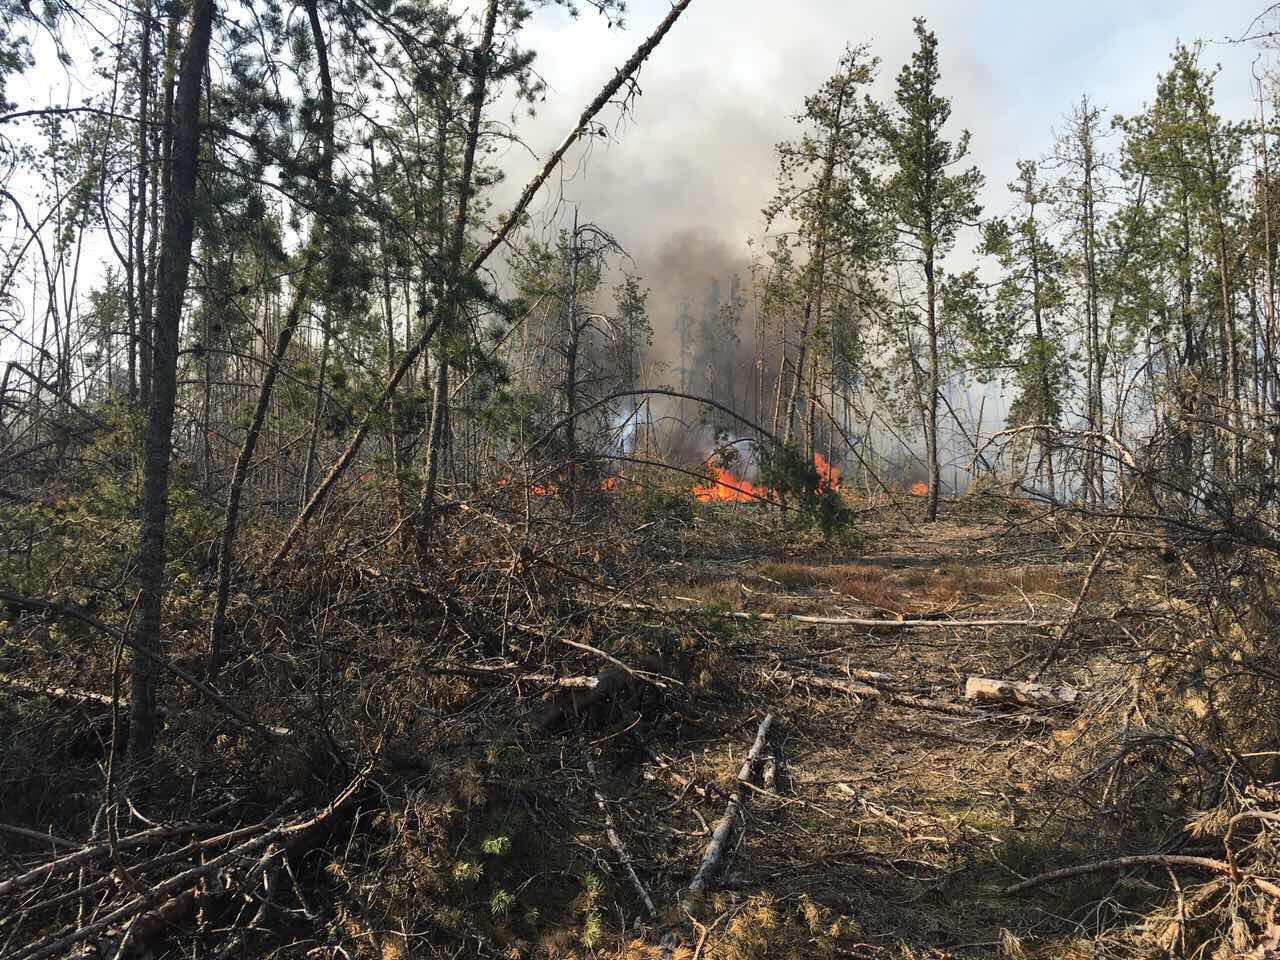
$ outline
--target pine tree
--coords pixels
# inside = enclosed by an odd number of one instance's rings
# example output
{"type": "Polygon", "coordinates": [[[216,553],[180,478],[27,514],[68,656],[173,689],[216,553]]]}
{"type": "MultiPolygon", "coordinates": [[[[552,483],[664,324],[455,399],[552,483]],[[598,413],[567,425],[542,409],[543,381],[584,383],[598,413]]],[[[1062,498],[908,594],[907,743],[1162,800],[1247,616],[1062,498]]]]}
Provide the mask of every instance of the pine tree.
{"type": "Polygon", "coordinates": [[[976,197],[985,180],[976,167],[955,170],[969,153],[970,132],[964,130],[957,141],[946,140],[944,131],[951,115],[951,101],[938,92],[941,77],[937,38],[920,17],[914,21],[919,48],[898,75],[894,107],[881,115],[880,129],[891,170],[885,188],[885,214],[897,239],[899,260],[916,265],[923,281],[922,299],[903,304],[907,329],[902,336],[912,369],[922,369],[915,394],[918,411],[924,428],[929,486],[925,519],[936,520],[941,477],[939,453],[939,410],[946,371],[943,345],[952,324],[941,308],[945,258],[954,246],[959,229],[974,224],[982,211],[976,197]],[[913,331],[923,325],[924,357],[920,358],[913,331]]]}
{"type": "Polygon", "coordinates": [[[767,226],[789,222],[795,228],[784,237],[803,265],[796,279],[802,299],[800,322],[781,421],[781,441],[791,444],[801,397],[807,395],[809,411],[804,420],[809,449],[813,446],[813,424],[818,387],[817,362],[809,363],[812,355],[831,343],[828,313],[833,289],[858,285],[866,269],[881,255],[882,235],[871,204],[879,192],[874,167],[877,112],[865,97],[865,90],[874,80],[879,61],[863,46],[846,48],[837,70],[816,93],[806,98],[804,112],[795,118],[804,130],[799,140],[778,145],[779,168],[775,196],[765,210],[767,226]]]}
{"type": "Polygon", "coordinates": [[[1053,429],[1059,425],[1064,412],[1062,402],[1069,389],[1069,356],[1064,344],[1062,258],[1051,238],[1045,218],[1053,198],[1051,186],[1040,177],[1038,165],[1032,161],[1018,162],[1018,179],[1008,186],[1017,199],[1017,209],[1009,219],[992,219],[984,227],[984,251],[997,257],[1004,274],[995,300],[994,322],[972,336],[987,354],[979,359],[987,366],[1001,366],[1011,377],[1017,392],[1010,405],[1009,420],[1012,424],[1044,426],[1033,433],[1041,452],[1036,473],[1045,476],[1051,498],[1057,496],[1053,457],[1053,429]]]}

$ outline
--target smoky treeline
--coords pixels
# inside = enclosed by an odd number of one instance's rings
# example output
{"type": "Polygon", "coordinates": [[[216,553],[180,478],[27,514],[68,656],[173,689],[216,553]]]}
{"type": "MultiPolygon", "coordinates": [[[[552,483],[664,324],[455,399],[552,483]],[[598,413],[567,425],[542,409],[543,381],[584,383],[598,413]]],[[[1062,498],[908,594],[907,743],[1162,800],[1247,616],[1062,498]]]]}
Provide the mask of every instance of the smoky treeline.
{"type": "MultiPolygon", "coordinates": [[[[624,23],[622,0],[0,0],[0,956],[759,956],[749,920],[805,955],[887,956],[892,936],[839,921],[846,891],[892,881],[892,918],[971,867],[981,903],[1071,876],[1057,836],[998,838],[1007,810],[956,823],[856,791],[880,775],[849,768],[807,782],[840,786],[866,817],[914,851],[867,858],[859,884],[832,872],[845,838],[798,864],[778,853],[764,899],[697,920],[747,804],[778,801],[777,820],[813,809],[797,844],[854,821],[782,791],[797,787],[769,729],[840,715],[838,737],[799,761],[844,754],[875,710],[923,711],[959,747],[1018,723],[1002,778],[1027,743],[1056,763],[1079,737],[1090,762],[1037,791],[1005,793],[1160,852],[1088,867],[1207,870],[1217,886],[1178,894],[1174,939],[1143,955],[1210,956],[1173,945],[1212,912],[1242,944],[1256,893],[1274,897],[1280,335],[1275,225],[1280,214],[1280,82],[1220,73],[1201,46],[1175,43],[1142,108],[1122,116],[1092,99],[1085,79],[1044,119],[1042,152],[982,170],[953,118],[943,38],[920,17],[905,63],[852,36],[826,79],[795,105],[781,143],[757,145],[776,171],[760,186],[755,236],[727,237],[719,224],[668,234],[647,221],[612,222],[563,193],[571,174],[609,182],[612,138],[692,2],[676,0],[654,22],[624,23]],[[633,30],[633,52],[534,163],[515,163],[529,119],[552,96],[530,38],[541,17],[633,30]],[[685,802],[729,802],[715,828],[636,831],[638,872],[618,831],[626,805],[607,798],[680,776],[675,801],[649,803],[653,824],[685,802]],[[708,761],[749,722],[760,731],[737,780],[708,761]],[[1225,115],[1214,98],[1225,84],[1252,84],[1254,115],[1225,115]],[[820,910],[786,878],[840,876],[820,910]],[[711,837],[691,884],[672,850],[711,837]],[[654,909],[645,882],[662,888],[669,915],[654,909]]],[[[1136,912],[1103,886],[1087,907],[1101,936],[1136,912]]],[[[996,924],[958,939],[1029,956],[996,924]]]]}
{"type": "MultiPolygon", "coordinates": [[[[575,141],[609,134],[599,111],[629,108],[633,74],[683,8],[680,4],[603,91],[512,210],[494,205],[497,147],[520,135],[510,105],[534,109],[546,90],[520,37],[536,10],[499,0],[471,10],[424,3],[377,9],[311,0],[294,9],[193,5],[6,8],[0,152],[5,177],[0,481],[16,522],[7,579],[39,593],[38,535],[49,509],[114,516],[105,537],[134,558],[116,576],[138,578],[137,643],[157,649],[174,523],[215,576],[209,667],[220,664],[241,528],[280,533],[269,559],[278,564],[307,537],[312,521],[350,501],[380,508],[399,541],[429,550],[436,515],[471,492],[499,489],[578,510],[599,508],[600,494],[675,467],[686,490],[708,469],[768,476],[768,489],[814,492],[818,458],[842,471],[847,492],[923,491],[931,520],[943,495],[984,476],[1046,500],[1098,505],[1133,494],[1122,469],[1145,464],[1144,493],[1189,516],[1209,511],[1271,538],[1280,450],[1275,299],[1273,83],[1258,81],[1258,117],[1222,117],[1213,104],[1219,77],[1197,46],[1176,46],[1142,113],[1112,118],[1084,94],[1046,129],[1045,153],[1010,170],[980,170],[969,162],[970,131],[955,128],[936,35],[918,18],[909,62],[882,66],[868,44],[850,44],[826,81],[797,107],[794,137],[775,146],[777,175],[761,213],[760,237],[744,248],[707,231],[668,237],[639,260],[628,250],[628,223],[596,223],[589,209],[562,203],[553,219],[534,221],[530,202],[575,141]],[[83,100],[47,108],[17,103],[21,88],[48,63],[77,67],[83,100]],[[984,211],[977,199],[988,177],[1010,181],[1004,208],[984,211]],[[894,75],[890,94],[872,97],[881,71],[894,75]]],[[[135,665],[134,706],[144,714],[154,681],[146,656],[135,665]]],[[[613,3],[590,4],[605,30],[621,16],[613,3]]]]}

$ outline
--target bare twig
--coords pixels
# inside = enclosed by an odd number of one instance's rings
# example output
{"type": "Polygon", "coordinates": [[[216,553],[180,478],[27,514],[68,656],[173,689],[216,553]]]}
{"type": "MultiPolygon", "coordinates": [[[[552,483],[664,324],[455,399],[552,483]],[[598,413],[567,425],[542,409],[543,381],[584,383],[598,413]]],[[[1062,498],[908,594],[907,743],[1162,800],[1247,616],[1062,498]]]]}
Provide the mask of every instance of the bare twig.
{"type": "Polygon", "coordinates": [[[599,779],[593,760],[588,757],[587,767],[593,781],[592,791],[605,820],[606,834],[651,918],[656,917],[656,908],[647,890],[637,875],[631,859],[613,820],[606,800],[598,787],[599,779]]]}

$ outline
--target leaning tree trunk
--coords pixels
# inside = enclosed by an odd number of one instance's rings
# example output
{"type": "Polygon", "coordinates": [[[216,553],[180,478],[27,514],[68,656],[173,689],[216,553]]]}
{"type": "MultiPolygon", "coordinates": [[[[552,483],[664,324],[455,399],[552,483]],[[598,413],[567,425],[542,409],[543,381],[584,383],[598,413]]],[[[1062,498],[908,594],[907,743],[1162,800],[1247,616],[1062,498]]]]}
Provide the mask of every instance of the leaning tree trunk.
{"type": "MultiPolygon", "coordinates": [[[[570,148],[587,133],[594,118],[639,69],[693,0],[676,0],[667,15],[584,109],[573,128],[530,181],[498,228],[480,250],[473,255],[459,279],[464,280],[475,275],[512,232],[538,192],[557,168],[570,148]]],[[[294,520],[270,561],[271,567],[276,567],[286,559],[310,521],[359,452],[375,417],[379,415],[394,394],[400,381],[412,368],[429,344],[437,329],[439,317],[437,313],[415,341],[402,355],[393,375],[366,411],[347,445],[332,464],[306,504],[294,520]]]]}
{"type": "MultiPolygon", "coordinates": [[[[179,327],[191,260],[200,133],[199,109],[216,0],[196,0],[192,10],[188,44],[182,63],[175,102],[169,194],[165,198],[164,240],[161,244],[154,320],[155,360],[144,447],[141,521],[137,562],[138,587],[136,645],[152,653],[159,653],[166,553],[167,503],[176,397],[179,327]]],[[[129,751],[134,760],[146,760],[153,752],[156,724],[156,664],[150,656],[133,655],[129,751]]]]}
{"type": "MultiPolygon", "coordinates": [[[[323,211],[312,230],[290,308],[280,328],[270,361],[266,369],[251,422],[235,464],[228,490],[228,507],[220,540],[217,570],[217,591],[210,631],[209,676],[217,672],[225,656],[226,612],[230,589],[231,567],[234,560],[234,545],[244,485],[269,408],[275,382],[310,295],[315,263],[319,259],[324,233],[323,211]]],[[[317,10],[316,0],[305,0],[316,52],[322,92],[321,165],[318,178],[318,195],[328,199],[332,178],[334,147],[334,97],[326,45],[317,10]]],[[[323,365],[317,392],[317,414],[323,385],[323,365]]]]}

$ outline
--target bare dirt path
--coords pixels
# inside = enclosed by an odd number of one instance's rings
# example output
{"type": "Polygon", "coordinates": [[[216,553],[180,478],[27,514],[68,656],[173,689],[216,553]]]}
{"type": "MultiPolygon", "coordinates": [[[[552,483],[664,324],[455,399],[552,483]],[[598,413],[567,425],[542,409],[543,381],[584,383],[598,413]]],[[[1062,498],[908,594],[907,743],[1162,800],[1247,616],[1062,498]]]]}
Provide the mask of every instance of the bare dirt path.
{"type": "Polygon", "coordinates": [[[752,789],[746,822],[719,891],[703,907],[707,956],[756,956],[789,941],[801,953],[831,951],[846,955],[989,956],[1022,938],[1039,939],[1071,927],[1062,911],[1003,896],[1001,890],[1065,848],[1087,845],[1060,812],[1073,769],[1068,759],[1074,713],[990,710],[983,716],[952,716],[880,697],[856,697],[835,688],[844,682],[857,689],[861,672],[874,671],[894,678],[884,689],[911,697],[961,704],[967,675],[1020,679],[1048,642],[1044,630],[1012,628],[874,632],[834,626],[729,621],[714,615],[730,609],[895,618],[923,613],[959,621],[992,617],[1050,619],[1066,615],[1083,566],[1061,562],[1062,550],[1041,534],[991,524],[941,523],[925,530],[889,521],[859,546],[738,550],[736,556],[685,557],[663,588],[670,602],[705,611],[686,615],[687,628],[701,646],[700,675],[686,678],[697,693],[667,737],[651,741],[645,763],[615,771],[614,792],[625,793],[628,824],[651,882],[668,901],[696,868],[702,824],[714,824],[762,713],[774,711],[778,767],[769,788],[752,789]],[[818,687],[805,677],[837,682],[818,687]]]}

